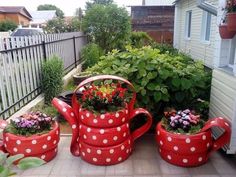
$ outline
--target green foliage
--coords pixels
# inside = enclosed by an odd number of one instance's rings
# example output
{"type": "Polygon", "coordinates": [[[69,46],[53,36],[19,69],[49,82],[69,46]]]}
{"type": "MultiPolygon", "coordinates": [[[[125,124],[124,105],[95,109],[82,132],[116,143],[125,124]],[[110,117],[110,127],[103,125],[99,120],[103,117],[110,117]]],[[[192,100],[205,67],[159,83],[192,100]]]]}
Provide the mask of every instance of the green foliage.
{"type": "Polygon", "coordinates": [[[62,91],[63,81],[62,83],[63,71],[63,63],[61,59],[55,56],[52,56],[54,57],[48,59],[47,61],[43,63],[42,68],[42,90],[45,95],[45,102],[46,104],[50,104],[51,100],[56,96],[62,91]]]}
{"type": "Polygon", "coordinates": [[[177,55],[179,53],[177,49],[175,49],[172,45],[166,44],[154,43],[153,42],[152,47],[155,48],[159,49],[161,54],[163,54],[167,53],[171,55],[177,55]]]}
{"type": "Polygon", "coordinates": [[[0,24],[0,31],[3,32],[11,30],[12,31],[16,29],[17,28],[17,24],[13,21],[9,20],[4,20],[6,21],[1,21],[0,24]]]}
{"type": "Polygon", "coordinates": [[[57,33],[70,32],[79,31],[80,29],[80,24],[81,26],[79,19],[75,17],[76,18],[72,18],[72,20],[68,22],[67,23],[64,19],[58,18],[54,18],[56,19],[49,20],[44,28],[44,30],[48,33],[57,33]]]}
{"type": "Polygon", "coordinates": [[[64,12],[59,8],[54,5],[50,4],[46,4],[42,5],[39,5],[37,8],[38,11],[45,10],[56,10],[56,13],[57,17],[62,18],[64,18],[64,12]]]}
{"type": "Polygon", "coordinates": [[[89,0],[91,1],[87,1],[86,4],[86,8],[87,10],[91,8],[93,5],[97,4],[108,5],[113,3],[113,0],[89,0]]]}
{"type": "Polygon", "coordinates": [[[162,112],[164,107],[174,107],[177,109],[189,108],[194,109],[195,103],[198,98],[205,100],[209,100],[211,73],[204,70],[204,66],[199,62],[195,62],[187,56],[179,55],[170,55],[167,53],[161,54],[159,49],[154,49],[150,47],[144,47],[139,49],[128,47],[126,51],[120,52],[118,50],[114,50],[106,56],[101,57],[101,61],[93,67],[86,70],[88,72],[100,74],[108,74],[117,75],[125,78],[132,82],[137,92],[137,101],[140,107],[145,107],[154,113],[162,112]]]}
{"type": "Polygon", "coordinates": [[[83,30],[89,34],[90,35],[92,40],[97,44],[106,52],[111,51],[109,50],[116,48],[121,49],[125,46],[124,45],[129,37],[131,29],[130,20],[130,18],[126,9],[125,8],[117,7],[118,6],[113,4],[107,5],[95,4],[97,5],[93,5],[90,9],[86,11],[86,14],[83,19],[82,24],[83,30]]]}
{"type": "Polygon", "coordinates": [[[131,45],[135,48],[140,48],[144,46],[144,45],[148,45],[151,44],[152,40],[150,36],[145,32],[138,32],[134,31],[132,32],[131,33],[130,39],[131,41],[131,45]]]}
{"type": "Polygon", "coordinates": [[[100,56],[102,56],[104,54],[102,50],[98,45],[94,43],[91,43],[82,48],[81,55],[84,62],[83,65],[83,69],[85,69],[89,67],[91,67],[96,64],[99,60],[100,56]]]}
{"type": "Polygon", "coordinates": [[[12,156],[8,156],[8,154],[1,151],[0,152],[0,176],[2,177],[6,177],[11,176],[16,174],[16,173],[12,171],[13,165],[13,163],[19,160],[18,164],[16,165],[18,168],[23,170],[31,168],[40,166],[46,163],[45,162],[45,161],[39,158],[33,157],[26,157],[25,159],[23,154],[19,154],[12,156]]]}

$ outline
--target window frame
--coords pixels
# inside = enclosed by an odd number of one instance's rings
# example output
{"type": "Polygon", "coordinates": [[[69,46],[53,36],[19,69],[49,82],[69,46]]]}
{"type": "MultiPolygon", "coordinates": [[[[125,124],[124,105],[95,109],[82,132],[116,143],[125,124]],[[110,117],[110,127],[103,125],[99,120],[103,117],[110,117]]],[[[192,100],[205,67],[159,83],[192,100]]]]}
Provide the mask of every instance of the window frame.
{"type": "Polygon", "coordinates": [[[191,29],[192,25],[192,10],[188,10],[187,12],[186,10],[185,23],[185,38],[186,40],[190,40],[191,38],[191,33],[192,27],[191,29]]]}
{"type": "Polygon", "coordinates": [[[201,34],[201,41],[204,43],[209,44],[211,39],[211,28],[212,18],[212,14],[206,11],[203,11],[202,18],[201,34]]]}

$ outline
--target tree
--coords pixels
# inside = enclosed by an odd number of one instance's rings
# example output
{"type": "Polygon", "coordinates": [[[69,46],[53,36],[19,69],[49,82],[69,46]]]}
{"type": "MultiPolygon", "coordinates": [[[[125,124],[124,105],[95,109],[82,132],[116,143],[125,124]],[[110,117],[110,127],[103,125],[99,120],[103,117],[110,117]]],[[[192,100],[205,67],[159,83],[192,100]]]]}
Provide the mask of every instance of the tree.
{"type": "Polygon", "coordinates": [[[66,28],[64,19],[58,18],[54,18],[56,19],[49,20],[46,25],[46,27],[44,27],[44,30],[48,33],[59,33],[66,32],[66,28]]]}
{"type": "Polygon", "coordinates": [[[39,5],[37,8],[38,11],[43,10],[56,10],[56,14],[59,18],[63,18],[64,16],[64,12],[59,8],[54,5],[49,4],[45,4],[43,5],[39,5]]]}
{"type": "Polygon", "coordinates": [[[91,8],[93,4],[94,5],[97,4],[108,5],[113,3],[113,0],[89,0],[91,1],[87,1],[86,4],[86,8],[87,10],[91,8]]]}
{"type": "Polygon", "coordinates": [[[109,51],[112,49],[116,48],[120,49],[124,48],[125,43],[129,37],[131,30],[130,19],[128,13],[126,9],[122,7],[118,7],[118,6],[114,4],[106,5],[96,4],[91,7],[91,9],[87,10],[82,22],[82,26],[84,31],[88,33],[92,38],[96,44],[98,44],[101,48],[105,50],[105,52],[109,51]]]}
{"type": "Polygon", "coordinates": [[[4,31],[2,32],[11,30],[12,31],[16,29],[17,28],[17,24],[13,21],[9,20],[4,20],[6,21],[1,21],[0,24],[0,31],[4,31]]]}
{"type": "Polygon", "coordinates": [[[83,16],[83,12],[81,8],[79,7],[80,8],[76,8],[75,15],[76,16],[77,16],[80,21],[81,21],[81,20],[83,16]]]}
{"type": "Polygon", "coordinates": [[[56,18],[48,21],[46,25],[46,27],[44,27],[44,30],[48,33],[57,33],[70,32],[79,31],[80,29],[80,22],[78,18],[74,17],[71,21],[65,22],[65,20],[60,18],[56,18]]]}

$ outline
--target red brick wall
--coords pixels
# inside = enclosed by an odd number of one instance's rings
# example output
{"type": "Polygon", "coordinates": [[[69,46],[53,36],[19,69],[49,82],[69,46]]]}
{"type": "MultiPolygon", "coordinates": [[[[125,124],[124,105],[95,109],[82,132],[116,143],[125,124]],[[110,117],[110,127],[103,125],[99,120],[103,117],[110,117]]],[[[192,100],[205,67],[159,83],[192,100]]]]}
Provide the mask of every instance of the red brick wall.
{"type": "Polygon", "coordinates": [[[174,21],[174,7],[172,6],[132,6],[131,9],[132,23],[131,21],[133,31],[142,31],[146,32],[156,41],[160,43],[165,43],[172,44],[173,42],[174,21]]]}

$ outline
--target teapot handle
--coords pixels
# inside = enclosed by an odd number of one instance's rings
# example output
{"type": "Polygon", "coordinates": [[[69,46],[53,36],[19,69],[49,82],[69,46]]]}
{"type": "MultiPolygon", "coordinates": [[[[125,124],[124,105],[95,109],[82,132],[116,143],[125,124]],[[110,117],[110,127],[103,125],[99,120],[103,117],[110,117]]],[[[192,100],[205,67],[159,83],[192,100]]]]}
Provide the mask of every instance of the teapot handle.
{"type": "MultiPolygon", "coordinates": [[[[81,88],[85,86],[87,84],[91,82],[93,82],[99,80],[114,80],[121,81],[127,84],[132,91],[133,92],[132,97],[128,105],[128,109],[130,113],[131,111],[132,113],[136,97],[136,93],[134,88],[132,84],[127,80],[123,78],[117,76],[109,75],[97,75],[99,76],[94,76],[87,79],[83,81],[78,85],[74,91],[72,98],[72,106],[73,108],[75,113],[78,114],[78,111],[75,110],[78,110],[80,107],[80,105],[78,101],[77,100],[76,92],[81,88]]],[[[79,116],[77,115],[76,115],[77,117],[79,116]]]]}
{"type": "Polygon", "coordinates": [[[219,137],[215,140],[213,138],[213,143],[211,148],[209,154],[214,151],[216,151],[222,147],[226,144],[229,143],[231,134],[230,122],[226,119],[221,117],[216,117],[218,118],[213,118],[207,121],[205,125],[201,130],[201,132],[204,132],[212,128],[213,127],[219,127],[223,129],[224,129],[224,133],[219,137]]]}
{"type": "Polygon", "coordinates": [[[152,117],[150,113],[146,110],[142,108],[136,108],[138,109],[134,109],[132,113],[131,112],[130,120],[134,118],[138,115],[141,114],[145,114],[147,117],[147,122],[139,128],[134,131],[131,136],[132,136],[133,140],[135,140],[141,136],[148,131],[152,124],[152,117]]]}

